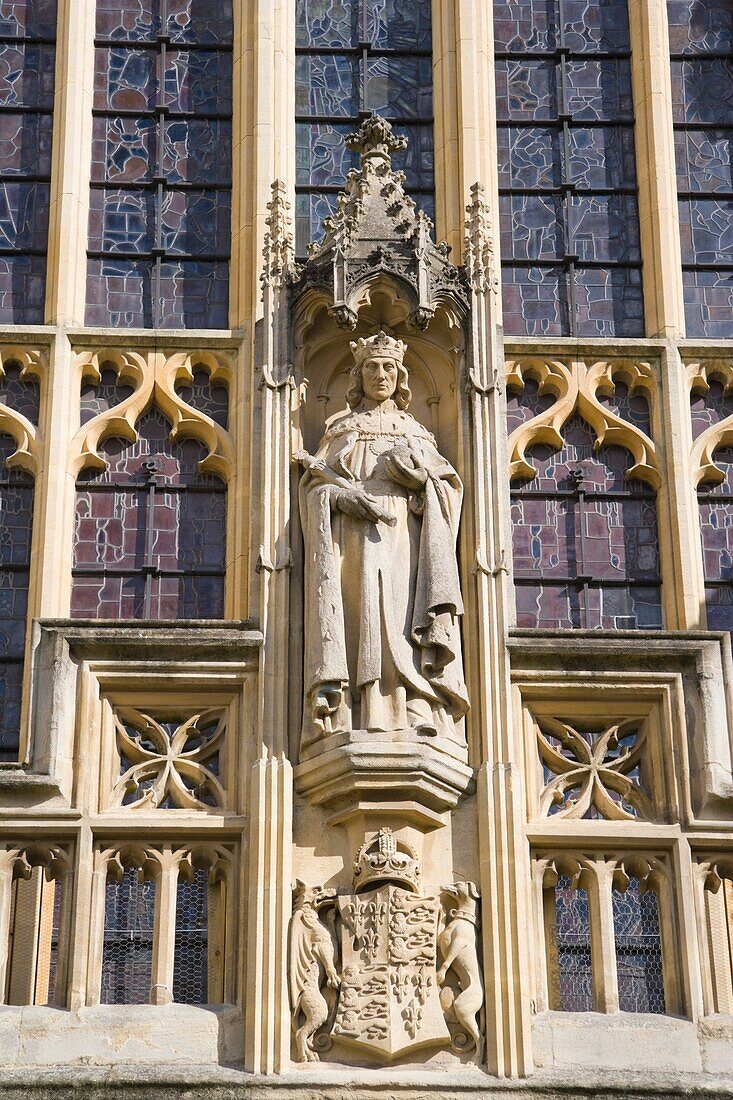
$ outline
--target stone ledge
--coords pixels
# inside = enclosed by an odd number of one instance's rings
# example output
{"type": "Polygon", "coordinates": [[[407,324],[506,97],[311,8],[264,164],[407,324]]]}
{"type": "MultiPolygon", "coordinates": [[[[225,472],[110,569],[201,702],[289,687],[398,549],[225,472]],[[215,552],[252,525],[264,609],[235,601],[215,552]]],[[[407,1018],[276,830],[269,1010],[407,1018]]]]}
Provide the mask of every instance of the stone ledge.
{"type": "Polygon", "coordinates": [[[603,1074],[536,1075],[528,1079],[507,1081],[475,1073],[443,1073],[384,1071],[336,1072],[310,1071],[265,1077],[223,1067],[207,1071],[162,1065],[148,1068],[119,1064],[112,1069],[16,1070],[4,1072],[0,1081],[0,1096],[9,1100],[40,1100],[47,1097],[98,1100],[121,1097],[125,1100],[154,1100],[162,1095],[193,1100],[343,1100],[497,1100],[501,1097],[523,1100],[563,1100],[585,1097],[601,1100],[722,1100],[733,1097],[733,1078],[723,1076],[707,1079],[690,1075],[603,1074]]]}

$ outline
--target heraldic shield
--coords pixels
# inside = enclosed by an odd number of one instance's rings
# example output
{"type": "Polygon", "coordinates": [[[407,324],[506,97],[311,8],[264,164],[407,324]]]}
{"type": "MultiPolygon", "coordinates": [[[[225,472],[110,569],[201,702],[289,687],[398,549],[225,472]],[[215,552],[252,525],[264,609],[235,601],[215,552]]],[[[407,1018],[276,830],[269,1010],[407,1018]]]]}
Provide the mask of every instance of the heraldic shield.
{"type": "Polygon", "coordinates": [[[342,970],[338,1007],[332,1031],[333,1037],[356,1047],[367,1048],[388,1060],[410,1048],[445,1044],[450,1038],[441,1006],[436,973],[436,943],[440,906],[438,896],[420,896],[401,887],[390,884],[363,893],[337,898],[341,918],[342,970]]]}

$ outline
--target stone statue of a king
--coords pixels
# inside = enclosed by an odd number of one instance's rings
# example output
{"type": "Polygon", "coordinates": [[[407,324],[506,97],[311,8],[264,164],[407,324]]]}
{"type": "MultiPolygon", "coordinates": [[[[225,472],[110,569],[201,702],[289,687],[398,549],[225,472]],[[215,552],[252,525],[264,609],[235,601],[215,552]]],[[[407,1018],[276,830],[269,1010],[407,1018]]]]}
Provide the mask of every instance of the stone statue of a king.
{"type": "Polygon", "coordinates": [[[464,741],[463,717],[468,708],[459,627],[462,608],[456,550],[463,487],[455,470],[438,451],[433,435],[407,412],[411,397],[404,359],[406,345],[383,332],[350,344],[355,361],[346,398],[350,408],[330,419],[315,457],[300,455],[306,470],[300,485],[300,506],[305,545],[305,691],[301,759],[324,749],[324,739],[354,736],[398,741],[426,737],[464,741]]]}

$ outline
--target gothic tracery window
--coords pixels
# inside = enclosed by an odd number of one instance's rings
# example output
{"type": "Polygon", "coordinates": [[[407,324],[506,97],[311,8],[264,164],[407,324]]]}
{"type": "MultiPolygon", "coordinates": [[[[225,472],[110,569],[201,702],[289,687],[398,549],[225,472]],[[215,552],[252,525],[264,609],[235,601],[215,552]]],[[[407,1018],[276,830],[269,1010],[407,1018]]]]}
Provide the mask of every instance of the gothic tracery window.
{"type": "MultiPolygon", "coordinates": [[[[733,446],[723,446],[713,452],[713,461],[717,476],[707,478],[698,485],[698,501],[708,628],[714,630],[733,630],[733,446]]],[[[713,378],[706,393],[693,392],[691,399],[692,425],[693,438],[698,439],[704,431],[733,415],[733,394],[727,392],[721,380],[713,378]]]]}
{"type": "Polygon", "coordinates": [[[733,10],[728,0],[667,0],[670,39],[673,111],[687,337],[730,339],[733,335],[733,10]]]}
{"type": "Polygon", "coordinates": [[[494,4],[502,267],[505,331],[511,335],[639,336],[644,328],[627,0],[503,0],[494,4]]]}
{"type": "Polygon", "coordinates": [[[56,51],[56,0],[14,0],[0,6],[0,323],[42,324],[44,317],[45,280],[50,198],[51,158],[56,51]]]}
{"type": "Polygon", "coordinates": [[[408,148],[394,157],[395,167],[406,172],[405,189],[430,216],[434,217],[434,185],[431,10],[430,0],[296,0],[296,252],[303,257],[308,243],[321,237],[323,220],[334,211],[338,190],[342,190],[348,171],[356,166],[356,158],[344,147],[345,136],[356,128],[360,119],[374,112],[388,119],[397,133],[408,135],[408,148]]]}
{"type": "Polygon", "coordinates": [[[212,5],[204,0],[97,0],[93,149],[88,251],[87,324],[225,328],[228,323],[228,279],[231,225],[232,0],[212,5]]]}
{"type": "MultiPolygon", "coordinates": [[[[226,532],[226,485],[217,477],[198,469],[207,452],[206,446],[194,439],[170,440],[170,424],[155,406],[139,419],[135,443],[118,438],[107,438],[98,451],[107,464],[103,471],[85,469],[78,478],[77,491],[71,614],[77,617],[166,619],[171,618],[215,618],[223,616],[226,532]]],[[[222,425],[226,425],[226,389],[209,385],[205,372],[196,373],[191,386],[181,391],[191,404],[205,410],[222,425]]],[[[85,388],[82,400],[82,417],[89,415],[116,404],[125,387],[117,387],[114,371],[104,371],[99,385],[85,388]]]]}
{"type": "MultiPolygon", "coordinates": [[[[545,444],[536,444],[529,453],[537,473],[532,479],[515,480],[511,489],[515,581],[518,626],[549,628],[594,628],[613,629],[662,627],[659,551],[655,493],[646,483],[626,476],[632,460],[628,452],[620,446],[597,446],[594,433],[577,414],[562,427],[564,446],[558,451],[545,444]]],[[[553,402],[539,393],[536,384],[528,380],[522,393],[508,395],[509,429],[553,402]]],[[[622,382],[616,386],[616,404],[648,430],[648,407],[643,397],[630,395],[622,382]]]]}

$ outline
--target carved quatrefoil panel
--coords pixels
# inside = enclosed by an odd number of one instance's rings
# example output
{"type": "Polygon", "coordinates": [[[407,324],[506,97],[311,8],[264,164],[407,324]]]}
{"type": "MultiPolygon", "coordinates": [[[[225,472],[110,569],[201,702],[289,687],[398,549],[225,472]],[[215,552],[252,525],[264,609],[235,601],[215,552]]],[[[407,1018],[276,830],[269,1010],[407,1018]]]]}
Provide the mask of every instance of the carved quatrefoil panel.
{"type": "Polygon", "coordinates": [[[118,708],[115,713],[116,743],[120,761],[120,775],[110,794],[110,807],[137,810],[180,809],[211,812],[223,809],[227,797],[219,777],[220,760],[226,735],[226,709],[210,709],[182,718],[157,718],[132,708],[118,708]]]}
{"type": "Polygon", "coordinates": [[[636,719],[611,725],[602,730],[578,730],[565,721],[544,717],[537,729],[538,750],[544,773],[545,784],[540,797],[540,815],[575,819],[602,818],[613,820],[654,819],[653,805],[643,786],[642,776],[647,734],[636,719]]]}

